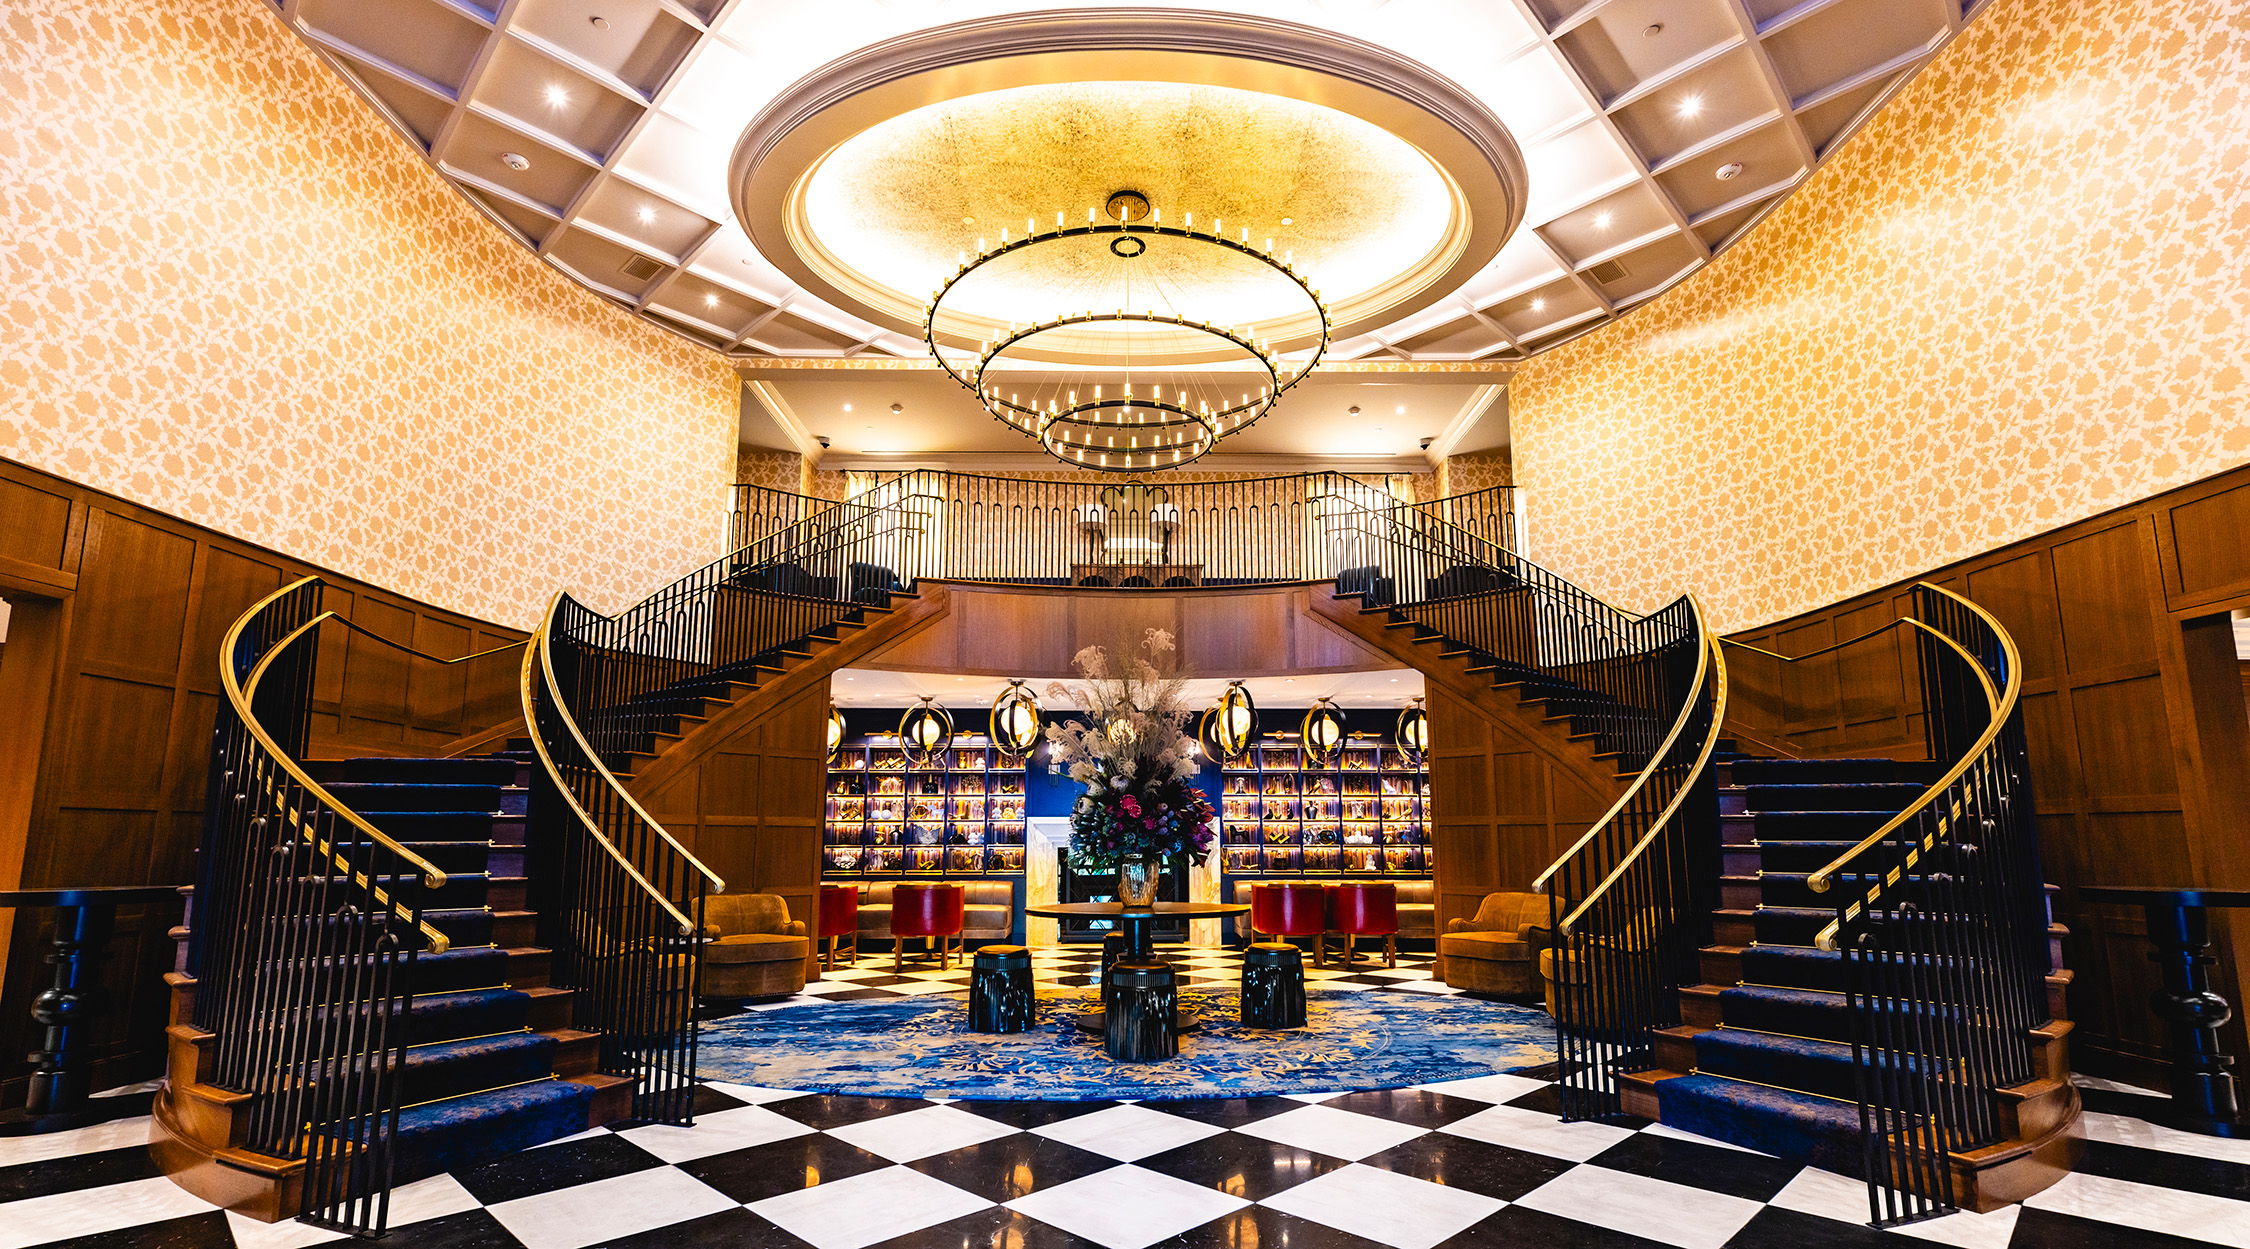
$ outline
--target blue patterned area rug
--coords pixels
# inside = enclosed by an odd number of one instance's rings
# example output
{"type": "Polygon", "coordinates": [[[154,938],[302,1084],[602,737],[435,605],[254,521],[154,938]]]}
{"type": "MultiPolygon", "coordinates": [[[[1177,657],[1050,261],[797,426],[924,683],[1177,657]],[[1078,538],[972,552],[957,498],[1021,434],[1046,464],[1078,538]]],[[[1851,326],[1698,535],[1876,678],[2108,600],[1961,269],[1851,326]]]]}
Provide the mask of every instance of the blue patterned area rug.
{"type": "Polygon", "coordinates": [[[934,1096],[976,1100],[1170,1099],[1383,1089],[1523,1070],[1554,1061],[1554,1023],[1538,1009],[1457,997],[1396,992],[1314,994],[1309,999],[1306,1029],[1266,1032],[1241,1027],[1235,994],[1187,991],[1181,1005],[1202,1011],[1203,1027],[1183,1036],[1177,1058],[1155,1063],[1118,1063],[1106,1057],[1100,1037],[1076,1028],[1067,1015],[1099,1005],[1091,995],[1040,995],[1036,1023],[1022,1034],[987,1035],[967,1032],[965,997],[938,996],[847,1002],[746,1013],[704,1024],[698,1049],[701,1077],[766,1087],[873,1096],[934,1096]]]}

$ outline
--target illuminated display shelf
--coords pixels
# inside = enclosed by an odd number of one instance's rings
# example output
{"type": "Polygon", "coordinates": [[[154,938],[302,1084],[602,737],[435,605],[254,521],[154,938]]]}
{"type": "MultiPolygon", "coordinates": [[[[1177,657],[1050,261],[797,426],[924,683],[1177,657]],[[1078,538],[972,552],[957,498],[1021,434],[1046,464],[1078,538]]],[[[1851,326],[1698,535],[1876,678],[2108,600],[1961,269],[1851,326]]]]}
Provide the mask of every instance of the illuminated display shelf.
{"type": "Polygon", "coordinates": [[[1243,757],[1223,769],[1220,806],[1223,871],[1229,877],[1383,876],[1421,879],[1432,874],[1435,863],[1425,827],[1429,809],[1427,770],[1372,735],[1351,735],[1335,766],[1308,769],[1297,736],[1293,733],[1260,735],[1243,757]]]}
{"type": "Polygon", "coordinates": [[[957,734],[941,760],[920,766],[909,765],[894,733],[848,738],[829,767],[823,840],[823,877],[833,878],[958,876],[963,877],[1020,876],[1025,870],[1025,770],[1021,760],[1008,761],[982,734],[957,734]]]}

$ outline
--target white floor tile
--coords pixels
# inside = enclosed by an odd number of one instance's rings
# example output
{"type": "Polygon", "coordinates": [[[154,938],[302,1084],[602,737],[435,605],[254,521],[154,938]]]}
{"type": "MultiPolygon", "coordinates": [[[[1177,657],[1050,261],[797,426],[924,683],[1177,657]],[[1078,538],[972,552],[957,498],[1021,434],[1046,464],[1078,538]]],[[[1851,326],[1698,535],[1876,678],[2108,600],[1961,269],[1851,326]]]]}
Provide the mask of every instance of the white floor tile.
{"type": "Polygon", "coordinates": [[[217,1208],[195,1197],[164,1177],[153,1178],[0,1204],[0,1249],[16,1249],[211,1211],[217,1208]]]}
{"type": "Polygon", "coordinates": [[[967,989],[966,983],[954,983],[936,980],[917,980],[894,985],[881,986],[888,992],[905,996],[922,996],[948,993],[967,989]]]}
{"type": "Polygon", "coordinates": [[[679,1163],[812,1133],[814,1129],[762,1107],[754,1105],[697,1116],[693,1126],[685,1128],[664,1124],[649,1124],[616,1133],[667,1163],[679,1163]]]}
{"type": "Polygon", "coordinates": [[[446,1174],[415,1181],[395,1188],[391,1199],[388,1226],[396,1228],[481,1207],[481,1203],[450,1175],[446,1174]]]}
{"type": "Polygon", "coordinates": [[[1490,1197],[1355,1163],[1288,1189],[1260,1203],[1269,1208],[1402,1249],[1428,1249],[1504,1207],[1506,1203],[1490,1197]]]}
{"type": "MultiPolygon", "coordinates": [[[[1867,1185],[1859,1179],[1807,1166],[1768,1203],[1777,1207],[1863,1226],[1871,1219],[1867,1185]]],[[[1892,1230],[1918,1238],[1963,1249],[2008,1249],[2020,1207],[2010,1206],[1990,1214],[1963,1213],[1906,1225],[1892,1230]]]]}
{"type": "Polygon", "coordinates": [[[706,1086],[736,1100],[755,1105],[764,1105],[790,1098],[807,1096],[802,1090],[771,1088],[716,1081],[702,1081],[706,1086]]]}
{"type": "Polygon", "coordinates": [[[1443,1127],[1438,1130],[1507,1147],[1574,1161],[1585,1161],[1634,1134],[1630,1130],[1593,1122],[1563,1122],[1556,1117],[1521,1108],[1497,1105],[1443,1127]]]}
{"type": "Polygon", "coordinates": [[[1136,1104],[1125,1104],[1031,1129],[1034,1133],[1127,1163],[1219,1133],[1221,1128],[1167,1114],[1136,1104]]]}
{"type": "Polygon", "coordinates": [[[607,1127],[597,1127],[570,1135],[543,1142],[531,1147],[535,1149],[599,1138],[611,1134],[607,1127]]]}
{"type": "Polygon", "coordinates": [[[662,1167],[498,1203],[485,1209],[528,1249],[576,1249],[724,1210],[738,1204],[674,1167],[662,1167]]]}
{"type": "Polygon", "coordinates": [[[820,1249],[856,1249],[984,1209],[992,1202],[906,1167],[889,1167],[753,1203],[747,1208],[820,1249]]]}
{"type": "Polygon", "coordinates": [[[1237,1127],[1236,1132],[1355,1162],[1425,1134],[1426,1128],[1315,1104],[1237,1127]]]}
{"type": "Polygon", "coordinates": [[[1688,1249],[1719,1249],[1764,1207],[1760,1202],[1597,1166],[1576,1167],[1516,1200],[1516,1205],[1688,1249]]]}
{"type": "Polygon", "coordinates": [[[829,1135],[896,1163],[904,1163],[1017,1133],[1018,1128],[942,1104],[829,1129],[829,1135]]]}
{"type": "Polygon", "coordinates": [[[2069,1081],[2078,1087],[2136,1095],[2169,1099],[2172,1095],[2166,1090],[2147,1088],[2073,1072],[2069,1081]]]}
{"type": "Polygon", "coordinates": [[[1343,1095],[1343,1090],[1332,1091],[1282,1094],[1286,1098],[1311,1104],[1317,1104],[1343,1095]]]}
{"type": "Polygon", "coordinates": [[[1444,1081],[1418,1086],[1445,1095],[1499,1104],[1536,1092],[1548,1082],[1507,1074],[1497,1074],[1460,1080],[1444,1081]]]}
{"type": "Polygon", "coordinates": [[[2250,1202],[2075,1172],[2024,1202],[2029,1207],[2228,1245],[2250,1247],[2250,1202]]]}
{"type": "Polygon", "coordinates": [[[2013,1244],[2014,1233],[2022,1206],[2011,1205],[1987,1214],[1964,1212],[1893,1228],[1898,1233],[1961,1249],[2006,1249],[2013,1244]]]}
{"type": "Polygon", "coordinates": [[[1008,1208],[1110,1249],[1143,1249],[1251,1204],[1240,1198],[1166,1175],[1127,1165],[1113,1168],[1007,1202],[1008,1208]]]}
{"type": "MultiPolygon", "coordinates": [[[[266,1223],[229,1210],[225,1217],[236,1249],[296,1249],[346,1239],[346,1233],[312,1226],[295,1220],[266,1223]]],[[[395,1218],[386,1226],[397,1225],[395,1218]]]]}
{"type": "Polygon", "coordinates": [[[2250,1140],[2222,1138],[2183,1131],[2125,1116],[2087,1112],[2081,1116],[2078,1132],[2089,1139],[2111,1143],[2186,1154],[2250,1165],[2250,1140]]]}
{"type": "Polygon", "coordinates": [[[150,1117],[142,1116],[107,1122],[86,1127],[39,1135],[0,1137],[0,1166],[8,1166],[149,1144],[150,1117]]]}
{"type": "Polygon", "coordinates": [[[1641,1130],[1643,1134],[1662,1137],[1767,1157],[1773,1156],[1732,1143],[1702,1136],[1662,1124],[1653,1124],[1641,1130]]]}

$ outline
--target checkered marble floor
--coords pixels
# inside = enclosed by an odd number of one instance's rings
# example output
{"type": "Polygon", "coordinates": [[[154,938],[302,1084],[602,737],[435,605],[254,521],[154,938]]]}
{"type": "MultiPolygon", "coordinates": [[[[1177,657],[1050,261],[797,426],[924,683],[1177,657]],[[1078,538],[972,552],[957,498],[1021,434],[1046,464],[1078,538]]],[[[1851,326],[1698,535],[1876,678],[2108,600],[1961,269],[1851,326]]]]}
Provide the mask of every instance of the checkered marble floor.
{"type": "MultiPolygon", "coordinates": [[[[615,1125],[400,1189],[393,1199],[387,1245],[400,1249],[696,1249],[712,1246],[920,1249],[1193,1246],[1304,1249],[1552,1246],[1561,1249],[1817,1249],[1935,1244],[1974,1249],[2159,1249],[2206,1244],[2250,1245],[2250,1144],[2168,1131],[2126,1113],[2150,1103],[2087,1080],[2086,1159],[2078,1171],[2023,1205],[1984,1215],[1958,1214],[1889,1232],[1867,1229],[1864,1186],[1847,1178],[1646,1124],[1562,1123],[1552,1085],[1534,1073],[1442,1083],[1406,1090],[1191,1102],[971,1103],[804,1094],[715,1083],[700,1088],[695,1127],[615,1125]]],[[[59,1243],[115,1249],[287,1249],[342,1239],[297,1223],[265,1225],[214,1209],[162,1179],[147,1158],[146,1092],[124,1091],[115,1122],[43,1137],[0,1138],[0,1249],[59,1243]]]]}
{"type": "MultiPolygon", "coordinates": [[[[935,959],[909,952],[903,971],[894,975],[892,953],[871,944],[864,955],[851,964],[840,962],[797,996],[749,1008],[772,1009],[802,1005],[814,1000],[843,1001],[944,993],[967,993],[971,975],[965,958],[955,958],[950,968],[941,968],[935,959]]],[[[1304,972],[1308,990],[1398,990],[1450,995],[1459,992],[1433,976],[1433,957],[1428,953],[1399,952],[1395,967],[1385,968],[1379,949],[1371,955],[1363,948],[1350,968],[1341,967],[1333,950],[1327,967],[1314,967],[1311,952],[1306,951],[1304,972]]],[[[1183,975],[1185,987],[1233,989],[1240,984],[1242,955],[1239,949],[1166,944],[1156,948],[1183,975]]],[[[1098,944],[1033,949],[1034,983],[1043,988],[1082,988],[1097,985],[1101,952],[1098,944]]]]}

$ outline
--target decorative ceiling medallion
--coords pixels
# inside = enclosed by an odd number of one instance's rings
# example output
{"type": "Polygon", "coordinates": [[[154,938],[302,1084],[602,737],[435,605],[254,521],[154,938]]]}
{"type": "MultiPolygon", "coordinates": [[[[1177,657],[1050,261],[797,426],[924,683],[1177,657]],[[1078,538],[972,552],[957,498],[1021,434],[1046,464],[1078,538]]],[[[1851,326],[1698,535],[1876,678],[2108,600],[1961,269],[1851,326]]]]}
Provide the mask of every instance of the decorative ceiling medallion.
{"type": "MultiPolygon", "coordinates": [[[[1383,327],[1447,297],[1491,261],[1522,219],[1527,184],[1520,154],[1506,129],[1476,97],[1420,63],[1371,44],[1287,21],[1177,10],[1101,9],[1023,14],[946,25],[873,45],[832,62],[775,97],[741,134],[729,172],[736,216],[763,256],[817,297],[897,332],[919,333],[929,287],[998,238],[1001,223],[1083,214],[1118,186],[1132,186],[1165,213],[1193,207],[1297,252],[1296,266],[1320,274],[1332,324],[1325,326],[1302,303],[1272,311],[1258,303],[1287,289],[1229,291],[1235,303],[1198,312],[1286,355],[1308,355],[1324,340],[1383,327]],[[1236,123],[1269,126],[1256,134],[1301,136],[1320,153],[1355,153],[1352,164],[1283,169],[1295,142],[1244,136],[1236,123]],[[1000,130],[998,142],[946,128],[961,108],[1000,130]],[[1187,124],[1185,136],[1134,123],[1158,106],[1187,124]],[[1340,194],[1317,204],[1321,187],[1362,187],[1361,205],[1340,194]]],[[[1015,303],[997,293],[979,303],[958,290],[933,325],[941,345],[964,352],[1005,336],[1015,303]]],[[[1015,358],[1069,366],[1114,365],[1118,353],[1115,326],[1081,325],[1016,347],[1015,358]]],[[[1185,330],[1135,359],[1141,365],[1240,363],[1237,345],[1185,330]]],[[[1166,262],[1155,238],[1122,235],[1096,240],[1102,261],[1166,262]]]]}
{"type": "Polygon", "coordinates": [[[1317,292],[1285,257],[1275,257],[1272,237],[1255,246],[1246,227],[1239,242],[1223,233],[1223,220],[1207,218],[1205,232],[1197,232],[1192,211],[1179,226],[1167,226],[1145,195],[1120,190],[1104,201],[1115,222],[1097,222],[1090,207],[1086,225],[1072,224],[1058,211],[1053,228],[1041,233],[1036,219],[1027,220],[1024,237],[1008,240],[969,259],[934,293],[924,311],[923,334],[932,357],[997,420],[1037,439],[1045,450],[1066,464],[1120,473],[1185,466],[1269,412],[1282,396],[1315,369],[1329,348],[1329,316],[1317,292]],[[936,327],[956,286],[1024,251],[1083,240],[1106,240],[1108,281],[1092,288],[1113,310],[1065,311],[1020,325],[1011,323],[1004,336],[980,344],[974,356],[945,354],[936,327]],[[1320,335],[1308,359],[1287,362],[1249,328],[1189,319],[1196,293],[1143,282],[1136,301],[1133,276],[1154,240],[1160,247],[1213,247],[1259,264],[1297,286],[1319,320],[1320,335]],[[1125,338],[1116,349],[1127,370],[1105,383],[1090,377],[1043,378],[1028,373],[999,381],[992,370],[1013,352],[1076,326],[1189,330],[1234,346],[1263,372],[1248,383],[1228,373],[1185,371],[1134,374],[1135,343],[1125,338]]]}

